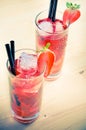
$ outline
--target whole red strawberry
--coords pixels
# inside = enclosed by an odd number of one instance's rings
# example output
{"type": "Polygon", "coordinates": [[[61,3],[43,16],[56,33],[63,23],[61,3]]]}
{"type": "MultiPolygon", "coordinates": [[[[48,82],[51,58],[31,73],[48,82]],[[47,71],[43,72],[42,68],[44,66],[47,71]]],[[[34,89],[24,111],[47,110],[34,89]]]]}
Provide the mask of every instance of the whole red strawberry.
{"type": "Polygon", "coordinates": [[[68,2],[66,3],[67,9],[64,11],[63,16],[63,23],[68,26],[74,22],[79,18],[81,14],[79,9],[80,7],[80,5],[74,4],[68,2]]]}

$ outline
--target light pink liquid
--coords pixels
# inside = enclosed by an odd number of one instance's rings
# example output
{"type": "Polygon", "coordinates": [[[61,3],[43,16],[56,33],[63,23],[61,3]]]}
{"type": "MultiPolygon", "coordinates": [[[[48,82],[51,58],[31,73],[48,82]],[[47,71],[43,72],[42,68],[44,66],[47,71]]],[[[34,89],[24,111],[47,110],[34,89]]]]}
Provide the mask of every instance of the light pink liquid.
{"type": "Polygon", "coordinates": [[[40,26],[41,23],[43,22],[43,23],[47,21],[47,22],[51,22],[50,21],[49,19],[42,19],[44,20],[39,20],[38,23],[39,28],[36,30],[36,45],[38,50],[39,50],[45,46],[46,46],[46,45],[49,41],[50,45],[49,49],[53,51],[55,55],[55,59],[54,64],[51,71],[50,75],[54,75],[58,74],[61,70],[63,63],[65,51],[66,43],[67,43],[67,39],[68,35],[66,29],[67,31],[67,28],[64,24],[63,26],[63,22],[59,20],[57,20],[53,23],[52,21],[51,24],[53,31],[49,32],[45,31],[43,27],[42,29],[40,26]],[[59,27],[59,30],[56,26],[56,25],[58,22],[61,27],[59,27]]]}
{"type": "Polygon", "coordinates": [[[31,71],[31,68],[28,72],[28,70],[22,70],[19,65],[19,60],[17,59],[15,63],[16,63],[16,74],[18,74],[14,77],[11,77],[10,81],[11,85],[10,83],[11,89],[10,88],[11,100],[11,106],[14,118],[20,122],[23,123],[30,123],[34,121],[39,115],[41,103],[42,91],[43,80],[43,76],[39,74],[41,73],[39,71],[38,73],[38,69],[32,76],[33,71],[35,71],[33,68],[31,71]]]}

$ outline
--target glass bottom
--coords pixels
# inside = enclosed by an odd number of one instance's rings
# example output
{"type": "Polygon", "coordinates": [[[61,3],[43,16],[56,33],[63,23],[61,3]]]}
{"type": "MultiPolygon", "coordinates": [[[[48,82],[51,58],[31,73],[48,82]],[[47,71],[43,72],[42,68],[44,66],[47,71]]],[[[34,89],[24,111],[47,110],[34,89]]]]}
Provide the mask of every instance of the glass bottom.
{"type": "Polygon", "coordinates": [[[34,116],[28,117],[24,118],[26,117],[21,117],[17,115],[12,111],[12,117],[17,121],[21,123],[26,124],[28,123],[29,124],[35,121],[39,116],[40,112],[36,113],[34,116]]]}
{"type": "Polygon", "coordinates": [[[47,81],[53,81],[57,79],[61,76],[61,71],[55,74],[51,74],[47,77],[44,79],[47,81]]]}

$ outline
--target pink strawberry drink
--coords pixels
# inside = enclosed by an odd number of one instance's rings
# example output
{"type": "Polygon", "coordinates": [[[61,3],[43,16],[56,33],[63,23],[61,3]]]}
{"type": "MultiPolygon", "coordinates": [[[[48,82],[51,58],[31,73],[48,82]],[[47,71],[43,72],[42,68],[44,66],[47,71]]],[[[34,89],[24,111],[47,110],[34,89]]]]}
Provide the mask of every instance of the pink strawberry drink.
{"type": "MultiPolygon", "coordinates": [[[[16,72],[16,76],[15,76],[10,73],[10,87],[11,103],[12,113],[14,118],[18,121],[22,123],[30,123],[34,121],[39,115],[40,111],[41,100],[42,96],[43,78],[43,73],[39,72],[37,65],[37,55],[34,50],[30,50],[26,49],[28,50],[20,50],[16,52],[17,58],[16,56],[15,64],[16,72]]],[[[8,66],[9,68],[9,65],[8,66]]]]}
{"type": "Polygon", "coordinates": [[[55,56],[55,59],[54,64],[51,70],[50,76],[49,77],[50,79],[54,79],[56,76],[57,78],[57,76],[61,70],[64,58],[66,43],[67,45],[68,30],[67,26],[63,24],[63,21],[61,19],[63,18],[60,18],[61,13],[57,14],[57,20],[56,18],[55,22],[53,22],[48,18],[47,17],[47,12],[46,11],[39,13],[36,18],[35,22],[36,24],[36,44],[37,50],[39,50],[45,46],[46,46],[46,45],[49,41],[50,45],[49,49],[54,52],[55,56]]]}

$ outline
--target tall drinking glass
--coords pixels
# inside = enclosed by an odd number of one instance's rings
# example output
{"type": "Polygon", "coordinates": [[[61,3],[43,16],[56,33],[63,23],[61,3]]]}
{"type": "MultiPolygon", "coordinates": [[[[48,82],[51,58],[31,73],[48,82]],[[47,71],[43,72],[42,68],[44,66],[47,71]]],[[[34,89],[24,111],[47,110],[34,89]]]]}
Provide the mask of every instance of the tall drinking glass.
{"type": "Polygon", "coordinates": [[[52,80],[57,78],[61,71],[63,64],[65,54],[65,50],[67,43],[68,31],[68,27],[63,24],[62,19],[62,14],[61,12],[57,12],[57,14],[55,22],[52,22],[48,17],[47,19],[48,13],[48,11],[46,10],[41,12],[36,16],[35,20],[36,30],[36,49],[39,50],[45,46],[46,46],[47,43],[50,43],[50,45],[49,49],[54,52],[55,56],[55,59],[50,75],[46,78],[52,80]]]}
{"type": "MultiPolygon", "coordinates": [[[[9,84],[10,90],[10,99],[12,115],[16,120],[22,123],[30,123],[34,121],[39,116],[40,112],[41,103],[42,99],[42,95],[43,81],[44,72],[42,72],[40,73],[35,67],[29,68],[29,70],[28,71],[24,69],[23,71],[21,67],[20,68],[20,63],[19,58],[22,53],[26,53],[30,55],[28,56],[32,55],[32,57],[36,57],[37,55],[36,51],[29,49],[21,49],[17,51],[16,50],[15,57],[16,75],[14,75],[10,72],[9,61],[8,59],[7,63],[7,67],[9,74],[9,78],[10,86],[9,84]]],[[[32,59],[30,57],[29,65],[32,59]]],[[[24,64],[28,64],[28,62],[24,62],[24,64]]],[[[33,60],[35,60],[34,58],[33,60]]],[[[34,63],[35,65],[35,62],[34,63]]]]}

